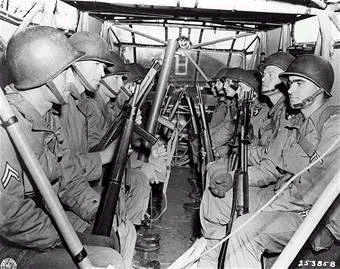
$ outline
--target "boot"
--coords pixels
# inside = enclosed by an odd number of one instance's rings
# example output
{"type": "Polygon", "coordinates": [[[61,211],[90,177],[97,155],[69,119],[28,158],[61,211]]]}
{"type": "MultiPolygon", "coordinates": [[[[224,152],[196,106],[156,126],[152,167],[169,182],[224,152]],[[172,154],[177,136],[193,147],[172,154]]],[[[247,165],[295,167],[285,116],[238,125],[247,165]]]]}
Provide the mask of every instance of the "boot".
{"type": "Polygon", "coordinates": [[[133,268],[138,269],[160,269],[160,265],[159,261],[155,260],[150,261],[146,260],[147,261],[143,260],[141,261],[137,261],[133,263],[133,268]]]}
{"type": "Polygon", "coordinates": [[[199,211],[200,205],[200,200],[195,200],[192,202],[184,203],[183,206],[184,209],[188,211],[193,213],[197,213],[199,211]]]}
{"type": "Polygon", "coordinates": [[[146,227],[143,225],[136,225],[137,236],[143,237],[142,238],[146,241],[159,241],[160,239],[160,234],[151,231],[153,230],[149,228],[151,227],[146,227]]]}
{"type": "Polygon", "coordinates": [[[139,251],[148,252],[150,252],[158,250],[160,247],[159,241],[147,241],[142,238],[144,237],[138,236],[137,237],[136,243],[135,245],[135,249],[139,251]]]}

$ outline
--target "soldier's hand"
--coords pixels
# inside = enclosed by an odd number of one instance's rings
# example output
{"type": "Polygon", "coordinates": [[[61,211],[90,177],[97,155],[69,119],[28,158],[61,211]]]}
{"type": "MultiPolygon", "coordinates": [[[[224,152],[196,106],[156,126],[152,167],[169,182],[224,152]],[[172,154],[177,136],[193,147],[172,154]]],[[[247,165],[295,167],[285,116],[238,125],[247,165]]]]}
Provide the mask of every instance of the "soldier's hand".
{"type": "Polygon", "coordinates": [[[114,141],[109,144],[104,150],[99,152],[102,161],[102,165],[104,165],[110,163],[112,160],[115,148],[117,143],[115,139],[114,141]]]}
{"type": "Polygon", "coordinates": [[[226,192],[231,188],[233,184],[233,180],[232,176],[228,173],[225,173],[225,174],[214,177],[211,178],[209,187],[212,193],[216,196],[221,198],[225,197],[226,192]]]}
{"type": "Polygon", "coordinates": [[[159,158],[165,158],[167,156],[167,152],[165,147],[162,143],[158,141],[155,145],[152,146],[151,151],[151,156],[156,159],[159,158]]]}

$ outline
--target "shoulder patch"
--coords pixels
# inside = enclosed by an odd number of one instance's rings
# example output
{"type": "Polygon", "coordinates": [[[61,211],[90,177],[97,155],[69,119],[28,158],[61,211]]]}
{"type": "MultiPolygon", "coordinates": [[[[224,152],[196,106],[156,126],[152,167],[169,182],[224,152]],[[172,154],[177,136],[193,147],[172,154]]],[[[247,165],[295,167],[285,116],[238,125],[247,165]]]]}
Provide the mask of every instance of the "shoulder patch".
{"type": "Polygon", "coordinates": [[[14,169],[7,161],[6,163],[3,175],[2,176],[1,181],[5,190],[12,178],[20,182],[19,176],[19,172],[14,169]]]}

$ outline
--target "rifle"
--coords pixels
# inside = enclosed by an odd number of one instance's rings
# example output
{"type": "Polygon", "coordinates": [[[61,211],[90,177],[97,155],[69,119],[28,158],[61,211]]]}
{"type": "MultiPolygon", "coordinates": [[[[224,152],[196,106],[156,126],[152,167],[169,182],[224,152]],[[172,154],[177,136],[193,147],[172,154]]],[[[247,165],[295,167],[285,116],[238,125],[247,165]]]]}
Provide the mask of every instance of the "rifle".
{"type": "Polygon", "coordinates": [[[250,97],[251,93],[246,92],[241,102],[241,107],[240,111],[241,113],[240,117],[241,125],[240,129],[239,150],[240,151],[239,158],[239,169],[238,167],[239,172],[235,173],[238,178],[238,182],[237,209],[238,217],[249,212],[249,191],[248,168],[248,146],[250,143],[250,132],[249,134],[250,126],[250,115],[251,117],[250,108],[250,97]]]}
{"type": "Polygon", "coordinates": [[[198,85],[196,85],[196,89],[198,96],[198,103],[200,111],[202,124],[202,132],[204,147],[207,155],[206,157],[207,163],[213,162],[215,159],[215,157],[212,149],[212,145],[211,138],[208,125],[206,119],[206,115],[205,108],[204,106],[202,97],[201,92],[198,85]]]}
{"type": "MultiPolygon", "coordinates": [[[[111,125],[107,130],[98,144],[90,149],[89,152],[94,152],[102,150],[106,148],[111,142],[117,138],[122,129],[122,123],[125,118],[130,114],[129,108],[132,100],[132,96],[130,96],[129,100],[125,102],[120,112],[111,125]]],[[[136,106],[140,106],[143,100],[148,93],[151,89],[151,83],[159,69],[160,64],[156,61],[153,61],[153,63],[140,85],[140,90],[136,98],[136,106]]],[[[157,142],[157,138],[153,135],[145,130],[140,126],[138,124],[134,123],[133,131],[135,132],[148,142],[153,145],[157,142]]]]}
{"type": "MultiPolygon", "coordinates": [[[[226,234],[229,235],[231,231],[235,213],[239,216],[243,215],[249,212],[249,191],[248,168],[248,146],[250,143],[250,135],[249,131],[250,127],[250,115],[251,93],[245,91],[244,96],[239,107],[238,121],[237,130],[239,147],[238,148],[239,154],[238,163],[238,167],[234,175],[233,193],[233,197],[232,208],[229,222],[226,234]]],[[[228,244],[228,239],[222,245],[218,262],[218,269],[223,269],[225,260],[226,252],[228,244]]]]}
{"type": "Polygon", "coordinates": [[[110,236],[114,216],[119,195],[122,179],[124,172],[128,156],[128,151],[133,130],[138,107],[136,106],[137,100],[138,90],[138,86],[132,96],[131,105],[129,109],[129,115],[125,120],[123,130],[119,137],[118,145],[115,149],[114,155],[113,159],[111,163],[111,168],[107,184],[104,188],[98,210],[96,216],[93,229],[93,234],[108,236],[110,236]]]}
{"type": "Polygon", "coordinates": [[[200,173],[200,177],[202,184],[202,188],[204,185],[204,171],[202,171],[201,166],[202,161],[201,160],[199,154],[199,150],[201,147],[200,127],[197,112],[192,97],[189,93],[189,90],[186,90],[186,98],[190,114],[191,135],[190,144],[193,164],[193,169],[194,173],[200,173]]]}

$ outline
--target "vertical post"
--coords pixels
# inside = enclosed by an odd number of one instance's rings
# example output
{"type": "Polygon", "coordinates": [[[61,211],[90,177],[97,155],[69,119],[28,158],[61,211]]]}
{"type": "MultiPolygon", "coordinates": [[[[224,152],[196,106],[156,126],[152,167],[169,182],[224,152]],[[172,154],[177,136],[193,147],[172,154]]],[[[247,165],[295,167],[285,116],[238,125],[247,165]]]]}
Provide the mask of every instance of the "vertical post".
{"type": "MultiPolygon", "coordinates": [[[[155,133],[157,124],[158,118],[163,100],[167,89],[167,85],[170,74],[175,52],[177,48],[177,40],[173,39],[169,39],[166,49],[162,66],[162,70],[161,70],[152,106],[146,128],[147,131],[153,134],[155,133]]],[[[150,145],[147,143],[147,147],[150,145]]]]}

